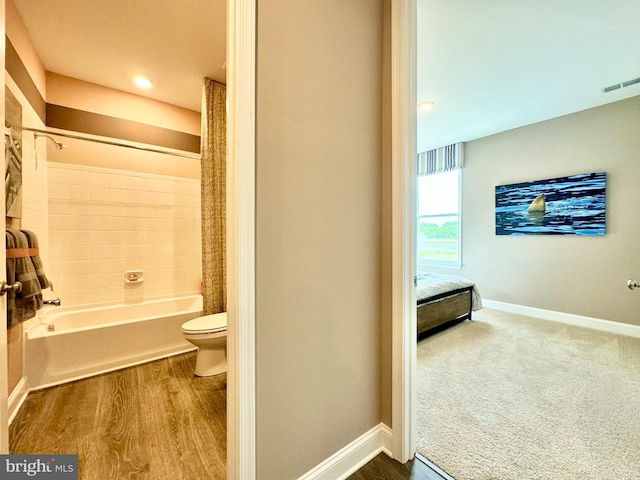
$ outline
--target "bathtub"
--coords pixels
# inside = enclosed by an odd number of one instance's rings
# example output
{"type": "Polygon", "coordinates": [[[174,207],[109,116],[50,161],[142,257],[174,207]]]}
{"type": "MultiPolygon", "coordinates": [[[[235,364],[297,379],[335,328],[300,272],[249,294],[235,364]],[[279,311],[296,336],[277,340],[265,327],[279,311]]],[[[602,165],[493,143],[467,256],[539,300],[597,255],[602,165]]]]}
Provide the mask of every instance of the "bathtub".
{"type": "Polygon", "coordinates": [[[127,305],[112,305],[97,307],[47,307],[40,317],[41,322],[28,330],[25,337],[24,367],[29,389],[33,390],[46,387],[193,350],[194,346],[184,339],[181,329],[182,323],[202,315],[202,296],[194,295],[127,305]]]}

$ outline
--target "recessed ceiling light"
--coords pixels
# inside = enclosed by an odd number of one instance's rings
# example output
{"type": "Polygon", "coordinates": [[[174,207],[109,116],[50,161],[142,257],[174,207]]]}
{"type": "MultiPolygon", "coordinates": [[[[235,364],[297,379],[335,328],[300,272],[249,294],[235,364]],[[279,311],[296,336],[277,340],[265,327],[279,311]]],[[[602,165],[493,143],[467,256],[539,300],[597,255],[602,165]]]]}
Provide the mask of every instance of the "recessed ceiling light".
{"type": "Polygon", "coordinates": [[[428,100],[430,101],[425,101],[420,103],[418,106],[419,111],[424,112],[432,110],[435,106],[435,102],[428,100]]]}
{"type": "Polygon", "coordinates": [[[144,77],[139,76],[134,78],[134,83],[138,86],[142,88],[151,88],[153,84],[150,80],[144,77]]]}

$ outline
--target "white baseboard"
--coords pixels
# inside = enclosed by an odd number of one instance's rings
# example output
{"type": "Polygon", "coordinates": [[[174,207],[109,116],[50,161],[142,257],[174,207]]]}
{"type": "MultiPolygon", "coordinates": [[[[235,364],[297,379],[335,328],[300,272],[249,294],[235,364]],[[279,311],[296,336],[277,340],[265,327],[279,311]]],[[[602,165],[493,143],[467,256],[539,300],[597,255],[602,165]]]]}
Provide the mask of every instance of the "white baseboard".
{"type": "Polygon", "coordinates": [[[508,312],[525,315],[546,320],[554,321],[577,326],[623,335],[640,338],[640,326],[573,314],[542,309],[497,301],[483,299],[482,302],[485,307],[508,312]]]}
{"type": "Polygon", "coordinates": [[[385,424],[381,423],[370,430],[300,477],[298,480],[344,480],[380,453],[383,452],[391,457],[392,431],[385,424]]]}
{"type": "Polygon", "coordinates": [[[8,404],[9,424],[11,424],[23,403],[27,397],[29,391],[27,387],[27,382],[25,377],[23,376],[11,393],[8,398],[8,404]]]}

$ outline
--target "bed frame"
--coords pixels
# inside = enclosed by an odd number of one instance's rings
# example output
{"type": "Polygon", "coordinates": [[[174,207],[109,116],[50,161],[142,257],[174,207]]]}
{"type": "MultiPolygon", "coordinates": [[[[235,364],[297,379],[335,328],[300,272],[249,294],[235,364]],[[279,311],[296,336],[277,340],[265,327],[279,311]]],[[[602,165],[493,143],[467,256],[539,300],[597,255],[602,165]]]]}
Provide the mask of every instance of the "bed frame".
{"type": "Polygon", "coordinates": [[[417,332],[419,336],[423,333],[434,328],[450,322],[466,320],[471,319],[472,305],[472,292],[473,286],[469,286],[433,296],[425,299],[420,299],[417,303],[417,332]]]}

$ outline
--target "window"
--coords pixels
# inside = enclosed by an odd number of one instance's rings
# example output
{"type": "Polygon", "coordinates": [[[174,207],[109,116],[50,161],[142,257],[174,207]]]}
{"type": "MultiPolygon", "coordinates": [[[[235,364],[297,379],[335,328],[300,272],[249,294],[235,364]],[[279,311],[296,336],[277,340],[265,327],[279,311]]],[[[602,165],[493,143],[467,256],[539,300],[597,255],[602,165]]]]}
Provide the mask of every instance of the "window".
{"type": "Polygon", "coordinates": [[[429,266],[444,266],[461,267],[460,202],[461,169],[456,169],[451,171],[429,175],[418,176],[418,237],[417,242],[418,274],[429,266]]]}

